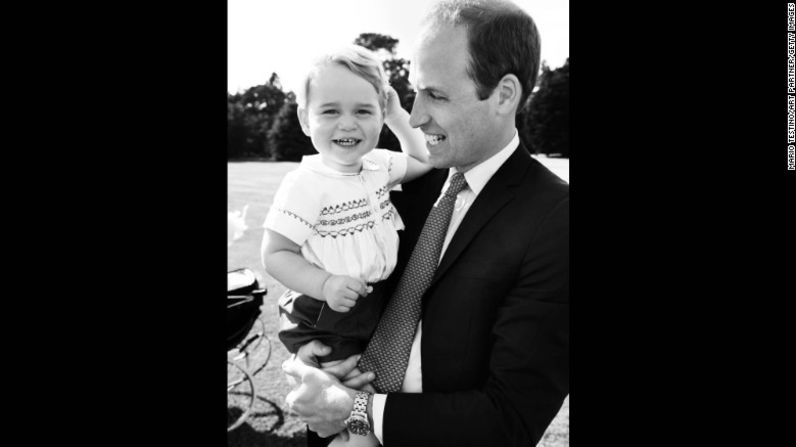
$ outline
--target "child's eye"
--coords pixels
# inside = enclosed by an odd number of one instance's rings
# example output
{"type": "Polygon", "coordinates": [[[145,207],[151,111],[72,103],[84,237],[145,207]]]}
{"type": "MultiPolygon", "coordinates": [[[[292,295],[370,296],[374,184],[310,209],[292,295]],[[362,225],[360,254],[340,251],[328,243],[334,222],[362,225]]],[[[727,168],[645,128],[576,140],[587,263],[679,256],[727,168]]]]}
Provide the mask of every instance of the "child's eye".
{"type": "Polygon", "coordinates": [[[368,115],[373,113],[369,110],[365,109],[360,109],[362,110],[358,110],[357,113],[362,114],[366,114],[368,115]]]}
{"type": "Polygon", "coordinates": [[[433,92],[429,91],[428,94],[428,96],[432,99],[437,100],[441,100],[445,98],[441,96],[436,94],[433,92]]]}
{"type": "Polygon", "coordinates": [[[325,115],[329,115],[336,114],[337,112],[337,111],[333,109],[330,109],[320,112],[325,115]]]}

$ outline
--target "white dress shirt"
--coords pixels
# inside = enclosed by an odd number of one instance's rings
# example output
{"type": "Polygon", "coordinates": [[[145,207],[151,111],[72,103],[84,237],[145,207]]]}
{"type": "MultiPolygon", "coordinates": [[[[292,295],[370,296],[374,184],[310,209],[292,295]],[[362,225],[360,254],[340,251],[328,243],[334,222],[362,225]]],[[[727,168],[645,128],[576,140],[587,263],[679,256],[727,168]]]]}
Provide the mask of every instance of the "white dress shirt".
{"type": "MultiPolygon", "coordinates": [[[[473,202],[490,179],[517,148],[519,144],[518,134],[515,128],[514,135],[510,142],[499,152],[464,173],[467,186],[458,194],[449,226],[441,251],[439,263],[443,256],[453,236],[473,202]]],[[[420,349],[422,332],[422,318],[418,326],[411,349],[406,373],[400,391],[416,393],[422,392],[422,374],[420,349]]],[[[373,432],[381,444],[383,444],[383,415],[386,402],[387,394],[375,394],[373,400],[373,432]]],[[[447,181],[441,191],[440,198],[450,185],[450,177],[458,171],[454,168],[450,168],[447,181]]]]}

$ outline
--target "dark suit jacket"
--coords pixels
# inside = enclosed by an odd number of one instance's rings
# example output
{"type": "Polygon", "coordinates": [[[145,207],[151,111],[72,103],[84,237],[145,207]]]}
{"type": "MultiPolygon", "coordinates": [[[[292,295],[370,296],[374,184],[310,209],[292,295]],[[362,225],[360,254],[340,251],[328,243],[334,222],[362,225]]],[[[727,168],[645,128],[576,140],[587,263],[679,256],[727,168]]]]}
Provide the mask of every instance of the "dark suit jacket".
{"type": "MultiPolygon", "coordinates": [[[[385,406],[383,434],[385,447],[402,446],[534,446],[560,408],[569,390],[569,200],[568,185],[530,156],[521,144],[486,185],[472,205],[450,243],[423,301],[423,329],[421,345],[423,393],[389,393],[385,406]]],[[[447,176],[447,170],[433,170],[428,174],[403,186],[403,192],[395,194],[393,200],[408,227],[402,236],[398,270],[390,278],[399,278],[429,211],[438,196],[447,176]]]]}

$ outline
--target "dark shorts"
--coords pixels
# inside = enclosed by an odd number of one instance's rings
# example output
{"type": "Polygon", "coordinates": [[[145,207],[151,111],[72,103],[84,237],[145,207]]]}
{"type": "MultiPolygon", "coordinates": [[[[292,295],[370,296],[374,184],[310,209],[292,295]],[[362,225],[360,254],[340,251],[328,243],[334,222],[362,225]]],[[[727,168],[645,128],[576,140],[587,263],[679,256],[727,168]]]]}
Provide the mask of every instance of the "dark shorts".
{"type": "Polygon", "coordinates": [[[318,357],[319,361],[325,362],[344,359],[352,355],[363,352],[377,324],[386,303],[384,281],[372,285],[373,291],[365,297],[360,297],[354,308],[345,313],[335,312],[324,302],[288,289],[279,299],[280,325],[279,337],[289,352],[294,353],[303,345],[314,339],[332,348],[332,352],[328,356],[318,357]]]}

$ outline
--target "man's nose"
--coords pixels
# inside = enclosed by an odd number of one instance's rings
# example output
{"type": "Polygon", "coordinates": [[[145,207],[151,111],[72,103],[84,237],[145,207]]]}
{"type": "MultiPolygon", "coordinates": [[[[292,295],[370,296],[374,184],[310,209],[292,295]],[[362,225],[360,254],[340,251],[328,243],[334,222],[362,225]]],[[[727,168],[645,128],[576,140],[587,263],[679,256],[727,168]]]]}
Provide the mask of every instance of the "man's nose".
{"type": "Polygon", "coordinates": [[[415,98],[412,109],[410,114],[410,118],[409,123],[411,127],[416,128],[421,126],[426,123],[429,119],[426,113],[425,108],[422,97],[418,94],[415,98]]]}

